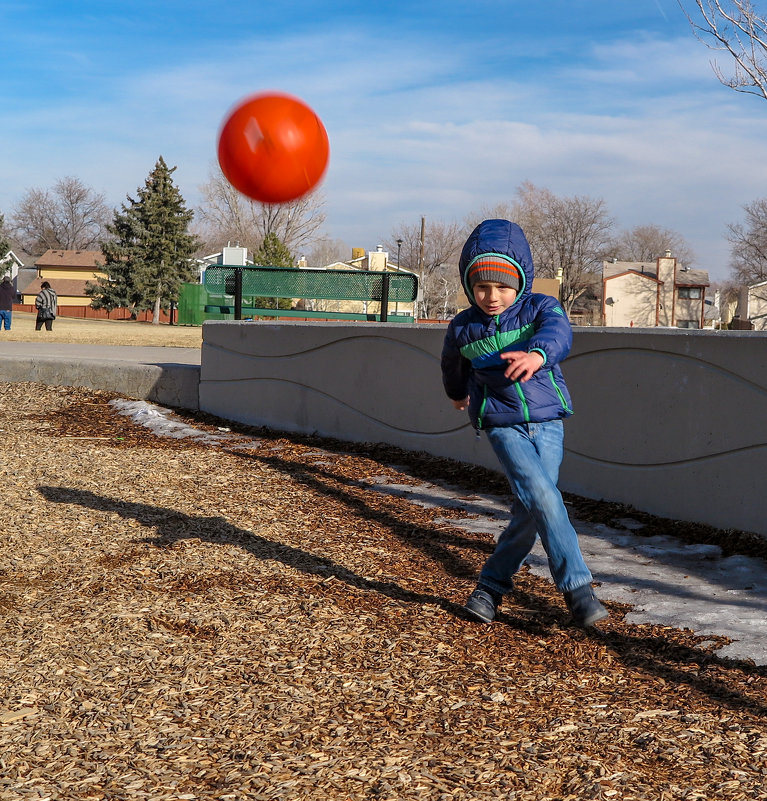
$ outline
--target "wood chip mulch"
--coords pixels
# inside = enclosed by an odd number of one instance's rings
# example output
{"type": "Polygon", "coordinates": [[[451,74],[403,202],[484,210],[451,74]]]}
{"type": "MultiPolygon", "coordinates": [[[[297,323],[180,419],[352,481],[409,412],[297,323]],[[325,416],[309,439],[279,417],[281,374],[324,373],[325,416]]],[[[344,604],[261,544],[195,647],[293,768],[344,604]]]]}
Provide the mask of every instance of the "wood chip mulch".
{"type": "MultiPolygon", "coordinates": [[[[484,626],[466,619],[459,610],[493,542],[439,521],[456,510],[426,509],[370,489],[365,480],[387,478],[396,483],[442,480],[491,491],[489,474],[419,455],[256,430],[250,447],[237,449],[157,436],[114,411],[106,393],[29,384],[0,384],[0,534],[0,800],[205,799],[426,799],[458,801],[706,800],[767,799],[767,671],[750,663],[722,660],[691,631],[624,623],[625,607],[610,603],[611,618],[593,633],[574,629],[551,582],[523,572],[496,625],[484,626]]],[[[590,509],[602,521],[627,515],[625,509],[584,502],[577,516],[590,509]]],[[[215,431],[223,423],[199,414],[185,418],[215,431]]],[[[752,542],[730,534],[732,548],[751,548],[752,542]]]]}

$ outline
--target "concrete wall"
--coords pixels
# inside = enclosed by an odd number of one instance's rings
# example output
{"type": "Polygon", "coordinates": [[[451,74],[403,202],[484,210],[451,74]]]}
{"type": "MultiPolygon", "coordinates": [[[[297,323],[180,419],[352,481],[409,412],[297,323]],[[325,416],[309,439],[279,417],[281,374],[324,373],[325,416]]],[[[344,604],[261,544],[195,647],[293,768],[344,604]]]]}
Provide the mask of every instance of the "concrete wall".
{"type": "MultiPolygon", "coordinates": [[[[573,351],[563,367],[574,401],[575,415],[566,422],[566,454],[561,477],[561,488],[584,496],[620,501],[658,515],[767,534],[767,516],[764,512],[767,489],[767,336],[751,332],[708,332],[661,329],[617,329],[576,328],[573,351]]],[[[204,324],[199,408],[219,416],[249,424],[358,441],[376,441],[498,468],[485,438],[477,439],[464,413],[455,411],[443,393],[438,363],[445,327],[378,324],[208,322],[204,324]]]]}

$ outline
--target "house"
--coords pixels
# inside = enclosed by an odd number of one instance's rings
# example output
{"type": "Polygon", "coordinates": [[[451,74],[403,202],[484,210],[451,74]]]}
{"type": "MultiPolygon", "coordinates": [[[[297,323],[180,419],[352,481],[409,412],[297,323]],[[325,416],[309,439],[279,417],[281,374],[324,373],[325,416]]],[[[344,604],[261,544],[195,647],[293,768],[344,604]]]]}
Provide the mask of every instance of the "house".
{"type": "Polygon", "coordinates": [[[208,267],[222,266],[253,266],[253,261],[248,256],[248,249],[243,247],[227,245],[219,252],[205,256],[197,260],[197,264],[199,272],[199,280],[202,285],[205,281],[204,278],[205,272],[208,267]]]}
{"type": "Polygon", "coordinates": [[[665,255],[657,259],[655,263],[610,261],[603,262],[602,279],[602,324],[609,327],[654,327],[703,328],[706,322],[706,290],[710,285],[708,271],[681,268],[670,252],[666,251],[665,255]]]}
{"type": "MultiPolygon", "coordinates": [[[[409,270],[405,269],[390,261],[388,252],[384,251],[382,246],[378,245],[375,251],[366,251],[362,248],[352,248],[351,258],[347,261],[334,262],[318,269],[329,270],[355,270],[414,274],[409,270]]],[[[338,312],[356,314],[380,314],[381,303],[376,301],[329,300],[315,299],[299,299],[295,308],[317,311],[338,312]]],[[[389,315],[415,317],[415,302],[390,301],[389,315]]],[[[298,264],[299,268],[307,269],[305,259],[301,258],[298,264]]]]}
{"type": "Polygon", "coordinates": [[[24,269],[25,263],[24,259],[29,259],[29,255],[22,252],[17,253],[11,248],[0,260],[0,276],[9,275],[12,281],[15,281],[20,270],[24,269]]]}
{"type": "Polygon", "coordinates": [[[105,260],[102,251],[82,250],[49,250],[35,261],[36,278],[30,281],[20,290],[25,296],[25,302],[34,302],[29,300],[39,293],[43,281],[48,281],[58,296],[59,306],[90,306],[91,300],[85,293],[86,284],[106,275],[100,268],[105,260]]]}
{"type": "Polygon", "coordinates": [[[767,281],[763,281],[746,287],[745,298],[745,314],[741,314],[742,318],[749,321],[753,325],[753,330],[762,331],[767,331],[767,281]]]}

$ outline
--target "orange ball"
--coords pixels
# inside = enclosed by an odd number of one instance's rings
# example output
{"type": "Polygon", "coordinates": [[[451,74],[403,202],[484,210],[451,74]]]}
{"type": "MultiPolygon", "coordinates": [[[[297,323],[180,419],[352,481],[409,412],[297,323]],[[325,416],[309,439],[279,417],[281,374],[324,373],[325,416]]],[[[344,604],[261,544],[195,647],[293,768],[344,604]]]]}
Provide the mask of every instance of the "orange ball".
{"type": "Polygon", "coordinates": [[[316,113],[301,100],[286,94],[264,93],[249,97],[234,108],[223,124],[218,141],[218,159],[224,176],[239,192],[260,203],[283,203],[298,199],[314,188],[322,178],[329,160],[329,143],[326,130],[316,113]]]}

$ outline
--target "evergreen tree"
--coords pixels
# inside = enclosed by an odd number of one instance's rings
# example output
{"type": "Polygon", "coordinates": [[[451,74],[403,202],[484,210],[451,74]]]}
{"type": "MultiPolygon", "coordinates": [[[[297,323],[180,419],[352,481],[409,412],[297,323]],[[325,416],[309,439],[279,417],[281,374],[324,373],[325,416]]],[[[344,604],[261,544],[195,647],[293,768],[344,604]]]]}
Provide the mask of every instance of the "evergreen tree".
{"type": "Polygon", "coordinates": [[[129,308],[135,317],[136,311],[146,307],[141,291],[137,288],[134,278],[136,256],[134,251],[140,241],[140,229],[136,215],[123,204],[122,213],[115,210],[113,223],[105,226],[112,238],[101,243],[101,248],[106,260],[100,268],[107,274],[107,278],[98,278],[96,282],[86,283],[85,293],[91,298],[91,306],[95,309],[105,309],[108,313],[117,308],[129,308]]]}
{"type": "Polygon", "coordinates": [[[160,308],[167,308],[178,296],[181,283],[193,280],[197,273],[192,257],[198,246],[198,239],[187,230],[194,214],[186,205],[172,178],[175,167],[169,169],[161,156],[147,178],[144,187],[138,189],[136,200],[128,196],[128,204],[122,204],[121,211],[116,211],[113,223],[108,229],[115,239],[101,244],[106,258],[104,269],[109,278],[99,280],[92,290],[93,304],[97,303],[106,308],[124,304],[133,309],[153,308],[153,324],[159,324],[160,308]]]}
{"type": "MultiPolygon", "coordinates": [[[[253,254],[254,266],[260,266],[284,269],[295,268],[294,260],[287,246],[279,239],[275,233],[269,232],[264,238],[260,247],[253,254]]],[[[257,308],[268,308],[291,309],[291,298],[270,298],[258,297],[253,300],[257,308]]]]}

